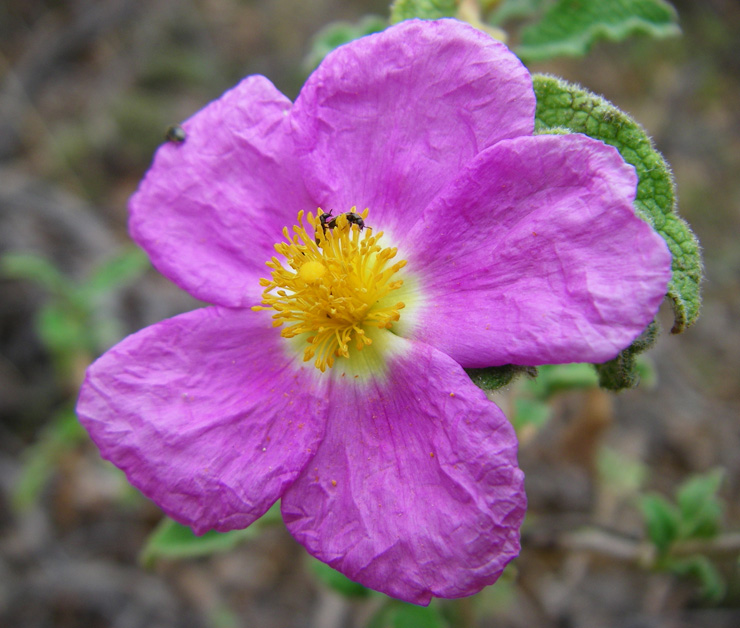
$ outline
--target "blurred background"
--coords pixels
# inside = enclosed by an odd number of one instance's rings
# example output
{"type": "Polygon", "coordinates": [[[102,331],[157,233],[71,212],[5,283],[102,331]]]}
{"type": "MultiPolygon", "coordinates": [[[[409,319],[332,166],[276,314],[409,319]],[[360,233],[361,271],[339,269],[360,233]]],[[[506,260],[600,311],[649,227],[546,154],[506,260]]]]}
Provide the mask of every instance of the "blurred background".
{"type": "MultiPolygon", "coordinates": [[[[189,559],[140,555],[162,514],[127,484],[120,473],[102,460],[75,421],[73,406],[84,369],[91,360],[129,332],[200,305],[157,274],[126,236],[126,202],[146,170],[166,128],[185,119],[248,74],[263,74],[292,99],[307,76],[311,38],[330,21],[388,14],[387,2],[371,0],[4,0],[0,5],[0,480],[0,626],[17,627],[353,628],[365,625],[384,600],[375,595],[344,595],[328,584],[281,525],[271,525],[224,552],[189,559]]],[[[533,64],[530,69],[554,73],[606,97],[641,122],[675,171],[681,212],[703,243],[707,275],[702,318],[682,336],[663,334],[650,355],[655,368],[640,388],[613,395],[591,388],[546,394],[548,420],[520,433],[530,506],[522,554],[500,583],[472,599],[443,608],[450,625],[512,627],[735,628],[740,622],[737,532],[740,528],[740,129],[740,4],[734,0],[676,1],[684,36],[660,41],[639,38],[596,45],[588,57],[533,64]],[[710,574],[644,568],[644,522],[639,505],[641,496],[654,493],[671,500],[686,478],[722,469],[719,499],[727,545],[712,548],[710,574]],[[707,592],[716,576],[722,585],[707,592]]],[[[516,384],[494,398],[510,412],[523,384],[516,384]]],[[[664,308],[664,329],[670,329],[670,307],[664,308]]]]}

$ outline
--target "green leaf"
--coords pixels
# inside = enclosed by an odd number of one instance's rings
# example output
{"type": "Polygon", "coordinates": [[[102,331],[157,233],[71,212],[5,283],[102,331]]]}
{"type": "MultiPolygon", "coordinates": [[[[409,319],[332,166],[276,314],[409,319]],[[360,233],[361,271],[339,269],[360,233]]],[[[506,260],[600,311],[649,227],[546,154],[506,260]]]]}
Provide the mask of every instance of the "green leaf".
{"type": "Polygon", "coordinates": [[[648,537],[658,550],[660,554],[666,554],[671,545],[678,537],[680,521],[680,514],[674,506],[662,497],[658,495],[643,495],[640,504],[645,521],[648,537]]]}
{"type": "Polygon", "coordinates": [[[549,76],[535,75],[533,79],[537,98],[536,125],[537,132],[547,132],[559,128],[588,135],[616,147],[626,161],[635,167],[639,178],[635,207],[637,214],[649,223],[665,239],[672,254],[672,278],[668,288],[668,295],[673,302],[674,316],[673,334],[682,332],[698,318],[701,303],[699,286],[703,273],[699,244],[687,224],[677,215],[672,175],[666,163],[640,125],[606,100],[579,87],[549,76]]]}
{"type": "Polygon", "coordinates": [[[457,10],[457,0],[395,0],[391,6],[390,23],[394,24],[403,20],[417,17],[423,19],[437,19],[445,17],[455,17],[457,10]]]}
{"type": "Polygon", "coordinates": [[[148,258],[144,251],[134,246],[126,246],[116,255],[105,262],[96,269],[80,289],[86,297],[97,296],[120,286],[141,276],[150,266],[148,258]]]}
{"type": "Polygon", "coordinates": [[[314,36],[311,42],[311,48],[304,62],[305,67],[309,72],[316,68],[326,55],[338,47],[366,35],[382,31],[388,26],[388,20],[377,15],[366,15],[355,23],[340,21],[329,23],[314,36]]]}
{"type": "Polygon", "coordinates": [[[474,369],[465,369],[474,384],[482,389],[486,391],[492,391],[503,387],[509,384],[517,377],[525,374],[531,377],[537,377],[537,368],[514,365],[503,365],[505,366],[474,369]]]}
{"type": "Polygon", "coordinates": [[[389,600],[368,623],[366,628],[446,628],[449,624],[442,616],[434,601],[427,607],[413,605],[395,600],[389,600]]]}
{"type": "Polygon", "coordinates": [[[717,495],[724,473],[720,468],[705,474],[691,478],[679,487],[676,496],[681,518],[680,537],[684,539],[693,538],[711,538],[719,533],[723,511],[723,505],[717,495]]]}
{"type": "Polygon", "coordinates": [[[30,280],[45,288],[54,294],[63,294],[72,289],[72,282],[56,269],[54,265],[45,259],[32,254],[14,253],[9,253],[0,258],[0,274],[9,278],[30,280]]]}
{"type": "Polygon", "coordinates": [[[256,532],[252,530],[251,526],[245,529],[232,531],[223,533],[211,530],[200,536],[196,536],[191,529],[168,518],[164,518],[149,538],[142,556],[142,562],[148,566],[156,558],[165,558],[180,559],[201,556],[229,550],[236,546],[246,539],[256,536],[256,532]]]}
{"type": "Polygon", "coordinates": [[[145,566],[150,567],[158,558],[179,559],[210,555],[219,552],[228,551],[248,539],[257,537],[266,526],[273,524],[281,519],[278,502],[258,520],[245,529],[221,533],[214,530],[209,531],[199,537],[188,527],[165,517],[151,534],[140,556],[140,562],[145,566]]]}
{"type": "Polygon", "coordinates": [[[318,578],[322,582],[330,588],[346,597],[365,597],[370,594],[370,590],[348,578],[328,565],[316,559],[311,559],[311,568],[318,578]]]}
{"type": "Polygon", "coordinates": [[[521,34],[521,44],[515,52],[526,62],[548,59],[561,55],[578,56],[585,54],[592,44],[599,39],[619,41],[633,34],[644,34],[658,38],[680,34],[675,9],[662,0],[559,0],[546,11],[540,21],[525,28],[521,34]]]}
{"type": "Polygon", "coordinates": [[[544,365],[539,367],[537,379],[527,382],[525,388],[528,393],[541,400],[547,400],[558,393],[570,390],[594,388],[598,386],[598,379],[592,365],[583,363],[572,363],[574,364],[544,365]]]}
{"type": "Polygon", "coordinates": [[[391,620],[393,628],[444,628],[446,623],[435,606],[422,607],[409,604],[395,604],[391,620]]]}
{"type": "Polygon", "coordinates": [[[637,387],[641,377],[640,366],[637,356],[653,346],[658,337],[659,329],[657,322],[653,321],[631,345],[619,353],[617,357],[604,363],[594,365],[598,374],[600,387],[614,391],[637,387]]]}
{"type": "Polygon", "coordinates": [[[671,559],[668,565],[669,570],[679,575],[695,577],[699,581],[701,588],[701,596],[709,602],[716,603],[720,601],[724,597],[726,590],[726,586],[724,581],[718,570],[706,556],[698,555],[683,559],[671,559]]]}

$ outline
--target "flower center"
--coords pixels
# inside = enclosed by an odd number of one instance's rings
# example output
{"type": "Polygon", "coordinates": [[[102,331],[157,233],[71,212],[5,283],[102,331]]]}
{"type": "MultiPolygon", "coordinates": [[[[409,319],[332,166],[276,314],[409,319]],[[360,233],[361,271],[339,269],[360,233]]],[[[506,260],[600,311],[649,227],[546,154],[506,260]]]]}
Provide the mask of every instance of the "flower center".
{"type": "Polygon", "coordinates": [[[317,214],[308,213],[304,225],[304,212],[300,211],[292,236],[287,227],[282,230],[286,241],[275,244],[275,250],[285,258],[284,263],[274,256],[266,265],[272,269],[271,278],[262,278],[259,284],[265,288],[261,305],[251,307],[256,311],[273,309],[273,327],[285,326],[280,335],[290,339],[305,333],[308,345],[304,351],[304,362],[315,358],[315,366],[323,372],[327,367],[331,368],[338,356],[349,358],[351,349],[361,350],[372,342],[365,328],[391,329],[405,303],[386,298],[390,292],[401,287],[403,280],[391,278],[406,265],[406,261],[390,262],[397,254],[397,248],[383,247],[378,244],[383,232],[375,234],[365,223],[369,210],[356,214],[353,206],[352,211],[334,216],[319,209],[317,214]]]}

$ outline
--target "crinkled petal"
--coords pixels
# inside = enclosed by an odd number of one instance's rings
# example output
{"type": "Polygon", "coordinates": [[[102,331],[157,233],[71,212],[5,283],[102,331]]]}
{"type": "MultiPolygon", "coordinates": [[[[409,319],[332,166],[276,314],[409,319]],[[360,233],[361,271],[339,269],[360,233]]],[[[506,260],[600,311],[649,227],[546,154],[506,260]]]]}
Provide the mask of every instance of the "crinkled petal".
{"type": "Polygon", "coordinates": [[[325,387],[313,366],[305,366],[285,352],[285,344],[264,314],[215,307],[197,310],[159,323],[130,336],[102,356],[88,370],[76,411],[104,457],[125,471],[131,483],[159,505],[169,516],[201,533],[213,528],[223,531],[245,527],[263,514],[283,494],[315,453],[325,429],[327,405],[325,387]]]}
{"type": "Polygon", "coordinates": [[[332,385],[332,401],[326,434],[317,454],[299,479],[285,492],[281,505],[287,528],[313,555],[363,585],[410,602],[427,605],[431,597],[458,597],[472,594],[496,580],[505,566],[519,552],[519,531],[526,505],[522,473],[517,466],[515,433],[499,408],[471,383],[459,364],[431,347],[393,336],[392,341],[397,349],[388,359],[387,377],[380,382],[337,379],[332,385]]]}
{"type": "Polygon", "coordinates": [[[149,253],[155,268],[200,300],[237,308],[259,302],[259,278],[265,275],[265,262],[274,254],[273,245],[281,238],[281,228],[294,224],[298,210],[315,210],[316,205],[307,195],[298,171],[288,118],[291,102],[264,77],[250,76],[182,124],[188,138],[182,144],[166,143],[157,151],[153,164],[130,203],[130,229],[132,237],[149,253]]]}
{"type": "Polygon", "coordinates": [[[612,358],[635,339],[653,319],[668,287],[671,257],[664,240],[635,214],[632,206],[637,181],[634,169],[623,161],[615,148],[581,135],[542,135],[501,142],[481,155],[433,203],[405,243],[411,252],[408,268],[418,275],[425,305],[416,313],[403,335],[432,344],[468,368],[512,363],[530,365],[579,361],[601,362],[612,358]]]}
{"type": "Polygon", "coordinates": [[[369,207],[371,217],[388,232],[403,234],[444,185],[455,177],[459,169],[479,152],[500,140],[532,133],[535,103],[530,75],[521,63],[505,46],[467,24],[454,20],[427,21],[411,20],[343,46],[327,56],[302,89],[292,112],[307,187],[323,208],[343,212],[356,205],[360,210],[369,207]]]}

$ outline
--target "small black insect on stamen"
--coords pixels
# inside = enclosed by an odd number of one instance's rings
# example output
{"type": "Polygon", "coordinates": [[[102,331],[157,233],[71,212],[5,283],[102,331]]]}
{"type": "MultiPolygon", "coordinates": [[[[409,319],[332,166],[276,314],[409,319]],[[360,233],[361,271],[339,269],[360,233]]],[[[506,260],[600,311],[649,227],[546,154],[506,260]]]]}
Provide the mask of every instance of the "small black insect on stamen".
{"type": "Polygon", "coordinates": [[[333,229],[336,225],[336,218],[332,217],[333,209],[328,212],[323,212],[319,217],[320,225],[324,234],[327,228],[333,229]]]}
{"type": "Polygon", "coordinates": [[[185,131],[181,126],[177,125],[171,125],[166,131],[165,135],[165,139],[170,142],[178,144],[185,142],[187,135],[185,131]]]}
{"type": "MultiPolygon", "coordinates": [[[[333,209],[328,212],[323,212],[319,217],[319,222],[323,233],[325,236],[327,228],[333,228],[335,225],[335,218],[332,218],[333,209]]],[[[315,239],[316,244],[319,245],[321,241],[317,235],[315,239]]]]}
{"type": "MultiPolygon", "coordinates": [[[[334,229],[337,225],[338,218],[343,215],[345,216],[349,225],[357,225],[361,231],[365,226],[363,218],[358,214],[354,212],[346,212],[333,217],[333,209],[328,212],[324,212],[319,216],[319,220],[322,231],[325,235],[327,229],[334,229]]],[[[320,239],[316,236],[316,243],[320,244],[320,239]]]]}
{"type": "Polygon", "coordinates": [[[365,226],[363,218],[358,214],[354,212],[347,212],[346,214],[347,220],[350,225],[354,224],[358,226],[361,231],[365,226]]]}

